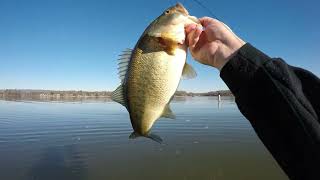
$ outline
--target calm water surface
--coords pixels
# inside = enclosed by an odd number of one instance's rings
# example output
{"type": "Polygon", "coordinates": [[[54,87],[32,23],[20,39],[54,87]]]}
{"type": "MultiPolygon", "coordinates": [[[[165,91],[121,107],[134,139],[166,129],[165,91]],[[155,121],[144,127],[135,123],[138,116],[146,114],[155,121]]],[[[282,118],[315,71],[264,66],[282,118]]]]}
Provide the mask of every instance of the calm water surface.
{"type": "Polygon", "coordinates": [[[287,178],[259,140],[247,120],[241,115],[232,99],[225,99],[219,104],[215,97],[191,97],[175,99],[171,105],[177,117],[177,120],[161,119],[156,122],[153,128],[153,132],[161,136],[166,144],[161,145],[147,138],[140,138],[133,140],[127,139],[132,130],[128,114],[123,106],[110,101],[100,102],[91,101],[87,102],[26,102],[0,101],[0,180],[7,180],[65,180],[80,180],[84,179],[93,180],[128,179],[133,180],[137,179],[194,180],[257,180],[282,180],[287,178]]]}

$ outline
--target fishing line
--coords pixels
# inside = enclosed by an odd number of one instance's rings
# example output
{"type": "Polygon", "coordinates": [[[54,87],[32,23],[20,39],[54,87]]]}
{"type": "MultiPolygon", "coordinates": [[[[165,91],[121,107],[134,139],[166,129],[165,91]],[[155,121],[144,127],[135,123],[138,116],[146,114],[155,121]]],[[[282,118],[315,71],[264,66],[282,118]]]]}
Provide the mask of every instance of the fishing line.
{"type": "Polygon", "coordinates": [[[198,4],[198,5],[204,9],[214,18],[218,20],[221,20],[212,12],[214,11],[212,11],[200,1],[198,0],[193,0],[194,2],[198,4]]]}
{"type": "Polygon", "coordinates": [[[229,30],[240,40],[238,36],[234,34],[234,33],[231,28],[220,20],[220,18],[219,18],[206,6],[200,1],[198,0],[192,0],[195,2],[204,9],[214,18],[222,22],[225,27],[229,30]]]}

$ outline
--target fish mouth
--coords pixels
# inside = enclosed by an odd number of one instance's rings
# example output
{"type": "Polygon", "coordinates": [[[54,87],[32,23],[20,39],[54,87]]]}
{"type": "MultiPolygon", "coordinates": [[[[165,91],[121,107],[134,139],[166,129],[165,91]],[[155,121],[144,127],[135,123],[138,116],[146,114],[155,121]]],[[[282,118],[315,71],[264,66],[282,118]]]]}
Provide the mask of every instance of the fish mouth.
{"type": "Polygon", "coordinates": [[[199,19],[194,16],[188,16],[188,19],[196,23],[197,24],[201,24],[199,20],[199,19]]]}
{"type": "Polygon", "coordinates": [[[185,16],[190,20],[198,24],[200,24],[200,21],[194,16],[190,16],[188,11],[187,10],[181,3],[177,3],[175,6],[176,11],[180,12],[181,14],[185,16]]]}

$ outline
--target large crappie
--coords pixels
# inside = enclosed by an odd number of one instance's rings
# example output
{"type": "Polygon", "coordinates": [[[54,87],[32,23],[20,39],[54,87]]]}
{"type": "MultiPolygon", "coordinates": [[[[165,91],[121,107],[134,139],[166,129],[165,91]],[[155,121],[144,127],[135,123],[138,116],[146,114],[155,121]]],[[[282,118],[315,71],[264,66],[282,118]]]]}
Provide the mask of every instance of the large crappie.
{"type": "Polygon", "coordinates": [[[139,136],[144,136],[152,139],[158,142],[162,141],[160,137],[150,133],[150,129],[156,120],[161,117],[172,118],[176,118],[170,108],[169,104],[179,84],[181,77],[191,78],[197,75],[190,65],[186,64],[187,46],[185,42],[185,32],[184,28],[186,24],[199,23],[198,19],[189,15],[188,11],[179,3],[167,9],[156,19],[148,26],[138,41],[133,50],[128,49],[120,56],[119,63],[119,73],[121,81],[121,85],[112,93],[112,99],[126,107],[130,115],[131,123],[134,131],[130,136],[131,139],[139,136]]]}

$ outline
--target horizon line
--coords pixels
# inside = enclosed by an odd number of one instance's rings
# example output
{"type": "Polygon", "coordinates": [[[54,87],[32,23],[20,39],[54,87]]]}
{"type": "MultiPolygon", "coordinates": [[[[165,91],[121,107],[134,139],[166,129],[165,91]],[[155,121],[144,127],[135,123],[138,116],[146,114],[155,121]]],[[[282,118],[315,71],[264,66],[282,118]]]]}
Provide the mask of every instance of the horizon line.
{"type": "MultiPolygon", "coordinates": [[[[112,92],[115,90],[85,90],[79,89],[81,90],[67,89],[61,89],[57,90],[51,89],[29,89],[25,88],[27,89],[22,88],[24,89],[16,88],[4,88],[6,89],[0,88],[0,91],[9,90],[23,90],[28,91],[26,90],[33,91],[77,91],[94,92],[112,92]]],[[[184,90],[178,90],[178,89],[175,91],[184,91],[190,93],[205,93],[209,92],[224,91],[230,91],[230,89],[225,89],[204,91],[198,91],[196,92],[184,90]]]]}

